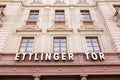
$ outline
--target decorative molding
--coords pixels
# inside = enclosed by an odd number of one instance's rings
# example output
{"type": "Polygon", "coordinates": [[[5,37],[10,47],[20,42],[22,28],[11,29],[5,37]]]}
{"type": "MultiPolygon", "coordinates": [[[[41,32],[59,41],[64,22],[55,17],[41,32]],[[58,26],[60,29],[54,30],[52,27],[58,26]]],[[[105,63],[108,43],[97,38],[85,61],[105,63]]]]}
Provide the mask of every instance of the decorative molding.
{"type": "Polygon", "coordinates": [[[68,27],[68,25],[53,25],[52,27],[47,29],[47,32],[73,32],[73,29],[68,27]]]}
{"type": "Polygon", "coordinates": [[[16,32],[41,32],[42,31],[41,27],[40,29],[38,25],[23,25],[23,26],[17,29],[16,32]]]}
{"type": "Polygon", "coordinates": [[[89,31],[96,32],[103,32],[103,29],[95,26],[93,25],[82,25],[81,28],[78,29],[79,32],[91,32],[89,31]]]}

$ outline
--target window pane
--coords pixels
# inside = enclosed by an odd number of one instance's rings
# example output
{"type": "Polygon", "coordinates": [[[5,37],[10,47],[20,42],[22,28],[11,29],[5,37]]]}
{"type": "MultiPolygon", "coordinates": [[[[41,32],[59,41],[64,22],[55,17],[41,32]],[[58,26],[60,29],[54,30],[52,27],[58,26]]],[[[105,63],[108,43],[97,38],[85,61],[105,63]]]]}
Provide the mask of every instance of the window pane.
{"type": "Polygon", "coordinates": [[[59,39],[54,39],[54,42],[59,42],[59,39]]]}
{"type": "Polygon", "coordinates": [[[66,52],[66,47],[61,47],[61,52],[66,52]]]}
{"type": "Polygon", "coordinates": [[[85,16],[83,15],[81,15],[83,21],[84,19],[85,21],[85,16]]]}
{"type": "Polygon", "coordinates": [[[23,39],[22,42],[27,42],[27,39],[23,39]]]}
{"type": "Polygon", "coordinates": [[[66,46],[66,43],[61,43],[61,46],[66,46]]]}
{"type": "Polygon", "coordinates": [[[28,46],[33,46],[33,43],[28,43],[28,46]]]}
{"type": "Polygon", "coordinates": [[[86,39],[87,44],[88,43],[91,43],[91,40],[90,39],[86,39]]]}
{"type": "Polygon", "coordinates": [[[54,47],[54,52],[59,52],[59,47],[54,47]]]}
{"type": "Polygon", "coordinates": [[[21,47],[22,46],[26,46],[28,44],[26,43],[22,43],[21,47]]]}
{"type": "Polygon", "coordinates": [[[54,43],[54,46],[59,46],[59,43],[54,43]]]}
{"type": "Polygon", "coordinates": [[[94,47],[98,47],[99,46],[98,43],[93,43],[94,47]]]}
{"type": "Polygon", "coordinates": [[[35,15],[34,18],[36,20],[38,20],[38,15],[35,15]]]}
{"type": "Polygon", "coordinates": [[[34,42],[34,39],[29,39],[29,42],[32,43],[34,42]]]}
{"type": "Polygon", "coordinates": [[[94,47],[95,51],[100,51],[99,47],[94,47]]]}
{"type": "Polygon", "coordinates": [[[24,52],[26,47],[21,47],[20,50],[22,52],[24,52]]]}
{"type": "Polygon", "coordinates": [[[33,48],[34,47],[28,47],[27,50],[27,52],[32,52],[33,48]]]}
{"type": "Polygon", "coordinates": [[[90,47],[93,45],[91,43],[87,43],[87,46],[90,47]]]}
{"type": "Polygon", "coordinates": [[[93,51],[93,48],[92,47],[88,47],[88,51],[93,51]]]}
{"type": "Polygon", "coordinates": [[[34,18],[33,17],[35,16],[31,15],[29,17],[30,20],[34,18]]]}
{"type": "Polygon", "coordinates": [[[86,15],[86,19],[89,20],[90,20],[90,15],[86,15]]]}
{"type": "Polygon", "coordinates": [[[61,39],[61,42],[66,42],[66,39],[61,39]]]}
{"type": "Polygon", "coordinates": [[[97,39],[92,39],[92,42],[97,43],[97,39]]]}

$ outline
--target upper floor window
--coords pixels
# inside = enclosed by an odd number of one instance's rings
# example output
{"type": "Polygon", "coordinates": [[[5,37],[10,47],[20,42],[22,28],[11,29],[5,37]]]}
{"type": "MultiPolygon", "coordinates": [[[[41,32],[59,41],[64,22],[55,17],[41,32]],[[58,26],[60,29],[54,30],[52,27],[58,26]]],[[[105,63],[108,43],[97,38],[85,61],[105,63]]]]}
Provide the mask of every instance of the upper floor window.
{"type": "Polygon", "coordinates": [[[54,37],[53,42],[53,52],[67,52],[67,41],[66,37],[54,37]]]}
{"type": "Polygon", "coordinates": [[[39,17],[39,10],[30,10],[29,16],[27,22],[26,20],[26,25],[36,25],[37,23],[37,21],[39,17]]]}
{"type": "Polygon", "coordinates": [[[78,3],[85,3],[87,1],[85,0],[78,0],[78,3]]]}
{"type": "Polygon", "coordinates": [[[98,38],[96,37],[86,37],[86,41],[88,52],[100,52],[101,51],[100,46],[98,40],[98,38]]]}
{"type": "Polygon", "coordinates": [[[65,19],[65,15],[64,10],[55,10],[55,20],[64,20],[65,19]]]}
{"type": "Polygon", "coordinates": [[[28,19],[31,20],[38,20],[39,14],[39,10],[30,10],[29,17],[28,19]]]}
{"type": "Polygon", "coordinates": [[[6,7],[6,5],[0,5],[0,10],[4,10],[6,7]]]}
{"type": "Polygon", "coordinates": [[[115,4],[117,5],[113,5],[113,6],[115,9],[116,10],[120,9],[120,4],[115,4]]]}
{"type": "Polygon", "coordinates": [[[64,0],[56,0],[56,2],[64,2],[64,0]]]}
{"type": "Polygon", "coordinates": [[[55,10],[55,24],[65,24],[65,14],[64,10],[55,10]]]}
{"type": "Polygon", "coordinates": [[[23,37],[21,43],[20,47],[19,52],[32,52],[33,50],[34,38],[32,37],[23,37]]]}
{"type": "Polygon", "coordinates": [[[34,0],[35,3],[41,3],[41,0],[34,0]]]}
{"type": "Polygon", "coordinates": [[[89,10],[81,10],[80,13],[81,11],[81,15],[83,22],[84,25],[93,25],[93,19],[92,21],[91,16],[89,10]]]}
{"type": "Polygon", "coordinates": [[[81,13],[82,20],[91,20],[91,18],[89,10],[82,10],[80,11],[81,13]]]}

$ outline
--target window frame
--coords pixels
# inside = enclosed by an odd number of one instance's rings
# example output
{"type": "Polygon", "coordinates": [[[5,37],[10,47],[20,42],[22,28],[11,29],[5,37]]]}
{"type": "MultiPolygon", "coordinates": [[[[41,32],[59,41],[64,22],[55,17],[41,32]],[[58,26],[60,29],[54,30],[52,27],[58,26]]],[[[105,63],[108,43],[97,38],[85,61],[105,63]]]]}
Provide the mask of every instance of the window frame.
{"type": "Polygon", "coordinates": [[[39,20],[39,16],[40,11],[38,10],[30,10],[29,13],[28,20],[32,21],[36,21],[39,20]],[[32,14],[33,18],[31,19],[30,17],[32,14]],[[35,17],[36,15],[38,18],[36,20],[35,17]],[[30,12],[34,11],[33,12],[33,13],[30,12]],[[37,12],[38,11],[38,13],[34,13],[37,12]]]}
{"type": "Polygon", "coordinates": [[[80,10],[81,19],[84,21],[88,21],[92,20],[92,19],[91,15],[90,10],[80,10]],[[87,17],[89,14],[89,20],[87,17]],[[83,15],[85,19],[82,18],[83,15]]]}
{"type": "MultiPolygon", "coordinates": [[[[96,52],[95,48],[94,43],[92,40],[92,39],[96,39],[97,41],[98,46],[96,47],[99,47],[99,52],[102,52],[102,50],[99,40],[98,36],[86,36],[85,39],[86,46],[87,50],[87,52],[89,52],[88,49],[88,45],[86,44],[88,44],[86,40],[87,40],[88,37],[90,40],[91,46],[93,50],[92,51],[92,52],[96,52]]],[[[98,53],[98,52],[97,51],[97,53],[98,53]]]]}
{"type": "MultiPolygon", "coordinates": [[[[53,50],[52,48],[53,53],[64,53],[61,51],[61,47],[65,47],[66,49],[65,53],[69,52],[68,51],[68,44],[67,46],[68,41],[66,36],[53,36],[53,45],[52,43],[53,48],[53,50]],[[55,37],[57,39],[59,39],[59,44],[58,48],[59,46],[59,51],[57,52],[54,51],[55,46],[54,45],[55,42],[54,41],[55,37]],[[66,45],[65,46],[61,46],[61,42],[62,44],[61,39],[65,39],[66,41],[65,40],[66,45]]],[[[63,43],[64,43],[64,42],[63,41],[63,43]]]]}
{"type": "Polygon", "coordinates": [[[65,10],[55,10],[55,16],[55,22],[54,20],[55,25],[65,25],[66,21],[65,23],[65,10]],[[56,16],[60,16],[58,17],[56,17],[56,16]],[[62,18],[62,16],[63,16],[63,17],[62,18]],[[57,18],[58,18],[58,19],[57,20],[57,18]]]}
{"type": "Polygon", "coordinates": [[[55,19],[56,21],[65,21],[65,10],[55,10],[55,19]],[[59,16],[59,20],[56,19],[56,15],[58,15],[59,16]],[[61,19],[62,17],[61,16],[64,16],[64,19],[63,20],[61,19]]]}
{"type": "Polygon", "coordinates": [[[20,45],[19,48],[18,52],[22,52],[22,51],[20,51],[22,47],[23,40],[26,39],[27,39],[27,42],[25,46],[25,51],[23,51],[24,52],[28,52],[27,49],[29,46],[28,47],[29,41],[29,39],[33,39],[32,52],[33,52],[35,42],[35,38],[33,37],[21,37],[20,45]],[[27,45],[27,46],[26,47],[26,45],[27,45]]]}

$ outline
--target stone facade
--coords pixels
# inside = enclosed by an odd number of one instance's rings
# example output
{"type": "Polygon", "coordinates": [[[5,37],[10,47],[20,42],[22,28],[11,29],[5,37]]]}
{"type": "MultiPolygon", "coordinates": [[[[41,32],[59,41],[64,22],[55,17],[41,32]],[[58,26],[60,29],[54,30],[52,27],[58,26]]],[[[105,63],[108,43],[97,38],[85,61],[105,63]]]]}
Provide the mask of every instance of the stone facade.
{"type": "MultiPolygon", "coordinates": [[[[88,80],[96,80],[97,77],[91,76],[90,77],[87,75],[101,75],[105,78],[103,80],[109,79],[112,80],[120,80],[120,68],[119,70],[120,64],[120,29],[119,25],[120,17],[117,17],[119,19],[116,21],[116,14],[120,14],[120,10],[116,11],[114,5],[116,5],[120,4],[120,0],[87,0],[83,3],[77,2],[80,0],[64,0],[64,2],[57,2],[54,0],[42,0],[39,2],[34,2],[34,0],[0,0],[0,5],[6,5],[5,9],[0,11],[0,14],[5,17],[0,17],[0,75],[2,76],[0,79],[4,80],[8,80],[3,76],[17,75],[24,76],[26,77],[22,80],[32,80],[31,75],[34,76],[34,80],[39,80],[42,74],[43,75],[49,75],[47,77],[42,76],[41,80],[42,79],[54,79],[50,75],[61,75],[74,75],[76,75],[71,78],[71,80],[77,75],[77,79],[78,79],[80,74],[80,76],[81,80],[87,80],[86,76],[88,76],[88,80]],[[41,62],[22,62],[24,63],[14,61],[14,55],[19,52],[22,37],[34,37],[34,45],[33,52],[36,53],[53,53],[53,37],[66,37],[67,39],[67,50],[68,54],[70,52],[75,53],[75,61],[66,63],[62,62],[59,62],[59,64],[55,62],[51,62],[51,64],[45,62],[39,63],[41,62]],[[105,54],[107,60],[103,63],[99,61],[94,63],[94,61],[92,62],[87,62],[83,57],[83,53],[84,53],[88,52],[86,42],[86,37],[98,37],[99,44],[101,49],[101,52],[105,54]],[[63,25],[56,25],[55,22],[55,10],[64,10],[65,14],[65,21],[64,19],[65,24],[63,25]],[[36,25],[26,25],[29,16],[30,10],[39,10],[38,20],[36,21],[36,25]],[[91,18],[91,20],[86,22],[91,24],[92,22],[92,25],[84,25],[84,21],[82,19],[80,12],[82,10],[89,10],[91,18]],[[114,76],[112,78],[108,78],[103,75],[112,75],[114,76]],[[27,77],[25,76],[30,76],[30,77],[25,78],[27,77]]],[[[69,80],[68,76],[65,78],[69,80]]],[[[10,80],[12,79],[15,80],[11,77],[10,76],[10,80]]],[[[20,79],[20,80],[23,78],[18,77],[20,79]]]]}
{"type": "Polygon", "coordinates": [[[36,40],[35,39],[34,52],[52,52],[52,36],[56,35],[67,36],[68,38],[68,52],[87,52],[85,42],[85,36],[97,36],[99,37],[100,45],[102,49],[102,52],[118,52],[120,51],[119,32],[120,32],[119,27],[115,24],[117,24],[114,17],[115,10],[113,6],[114,4],[118,4],[119,2],[119,0],[110,1],[108,0],[106,1],[102,0],[97,0],[87,1],[87,2],[83,4],[79,3],[75,0],[70,0],[72,1],[65,0],[64,3],[55,3],[55,1],[53,0],[48,0],[50,1],[45,0],[40,3],[35,3],[31,0],[21,0],[12,2],[12,0],[10,1],[3,1],[1,0],[1,2],[0,4],[4,4],[7,5],[4,11],[6,17],[2,28],[1,26],[0,33],[1,33],[0,36],[1,36],[0,41],[0,52],[5,53],[9,53],[9,52],[13,53],[18,52],[21,39],[22,36],[35,36],[36,40]],[[39,17],[38,21],[37,22],[38,28],[42,30],[43,31],[33,31],[35,32],[30,31],[28,32],[24,31],[25,23],[28,18],[29,14],[29,11],[34,9],[36,9],[40,10],[39,17]],[[70,32],[55,30],[49,29],[53,27],[51,26],[55,26],[54,23],[55,17],[55,13],[54,13],[56,9],[61,9],[65,10],[65,14],[66,26],[67,26],[66,30],[70,32]],[[85,10],[83,9],[90,10],[91,17],[93,21],[94,24],[89,28],[85,28],[81,19],[80,12],[80,10],[85,10]],[[22,29],[22,31],[17,31],[18,28],[22,29]]]}

